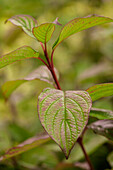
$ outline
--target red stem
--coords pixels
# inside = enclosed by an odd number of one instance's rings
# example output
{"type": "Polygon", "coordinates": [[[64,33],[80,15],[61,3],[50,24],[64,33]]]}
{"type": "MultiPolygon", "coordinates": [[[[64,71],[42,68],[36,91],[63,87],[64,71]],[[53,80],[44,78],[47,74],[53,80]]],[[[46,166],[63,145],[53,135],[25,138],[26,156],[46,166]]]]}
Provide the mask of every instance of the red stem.
{"type": "Polygon", "coordinates": [[[50,62],[47,51],[46,42],[45,45],[45,49],[44,53],[49,67],[49,69],[52,75],[57,87],[57,89],[61,90],[61,88],[59,82],[55,73],[54,68],[53,62],[50,62]]]}
{"type": "Polygon", "coordinates": [[[44,47],[42,42],[40,42],[40,43],[42,47],[43,51],[45,51],[44,47]]]}
{"type": "Polygon", "coordinates": [[[45,45],[45,49],[44,53],[49,66],[50,69],[51,67],[51,63],[48,56],[46,42],[45,45]]]}
{"type": "Polygon", "coordinates": [[[54,49],[51,54],[51,62],[53,68],[53,59],[54,49]]]}
{"type": "Polygon", "coordinates": [[[87,153],[83,145],[82,138],[83,137],[79,137],[77,141],[79,144],[84,154],[86,161],[87,161],[90,168],[90,170],[94,170],[94,169],[88,155],[87,154],[87,153]]]}
{"type": "Polygon", "coordinates": [[[54,67],[52,67],[50,71],[51,71],[52,75],[57,86],[57,89],[61,90],[61,88],[58,80],[56,74],[54,70],[54,67]]]}
{"type": "Polygon", "coordinates": [[[49,66],[48,65],[42,58],[38,57],[38,59],[44,63],[48,68],[49,70],[49,66]]]}

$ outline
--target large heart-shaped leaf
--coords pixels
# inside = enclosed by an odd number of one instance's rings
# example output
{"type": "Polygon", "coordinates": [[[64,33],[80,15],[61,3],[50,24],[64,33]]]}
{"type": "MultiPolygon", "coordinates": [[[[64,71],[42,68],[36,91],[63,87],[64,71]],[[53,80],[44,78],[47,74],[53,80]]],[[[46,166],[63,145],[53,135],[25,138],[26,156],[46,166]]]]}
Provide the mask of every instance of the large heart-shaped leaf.
{"type": "Polygon", "coordinates": [[[113,96],[111,95],[113,95],[113,83],[105,83],[103,84],[98,84],[91,87],[86,90],[90,95],[93,102],[94,101],[95,101],[103,97],[113,96]]]}
{"type": "Polygon", "coordinates": [[[99,25],[106,23],[113,22],[113,19],[108,18],[106,17],[94,15],[90,16],[89,16],[81,18],[76,18],[70,21],[63,27],[59,36],[56,42],[54,43],[53,48],[54,49],[65,39],[74,34],[83,30],[85,30],[89,28],[94,26],[99,25]]]}
{"type": "MultiPolygon", "coordinates": [[[[49,70],[46,66],[41,66],[35,70],[26,77],[25,78],[16,80],[10,81],[7,82],[2,85],[2,89],[3,97],[4,95],[5,99],[8,99],[9,97],[15,89],[16,89],[22,84],[29,81],[37,80],[44,81],[50,84],[54,85],[54,81],[52,76],[49,70]]],[[[58,79],[59,77],[58,72],[55,68],[55,72],[57,76],[58,79]]]]}
{"type": "Polygon", "coordinates": [[[37,21],[32,17],[28,15],[16,15],[12,17],[7,20],[7,21],[11,21],[14,25],[19,26],[23,27],[22,28],[25,32],[26,33],[30,36],[34,38],[34,36],[32,32],[33,27],[34,27],[38,26],[37,21]]]}
{"type": "Polygon", "coordinates": [[[41,24],[40,26],[33,28],[33,33],[35,37],[36,37],[39,42],[46,43],[50,40],[53,33],[55,29],[55,27],[54,23],[43,23],[45,24],[41,24]]]}
{"type": "Polygon", "coordinates": [[[12,52],[5,55],[0,58],[0,68],[2,68],[17,61],[18,61],[31,58],[38,58],[39,54],[39,53],[35,51],[35,50],[28,46],[24,46],[20,48],[19,48],[12,52]]]}
{"type": "Polygon", "coordinates": [[[67,159],[73,146],[79,136],[80,136],[84,129],[88,121],[89,114],[91,107],[92,103],[89,94],[85,91],[68,91],[64,92],[60,90],[53,89],[47,88],[40,94],[38,104],[38,111],[40,120],[43,126],[48,133],[55,142],[60,146],[64,153],[67,159]]]}
{"type": "Polygon", "coordinates": [[[15,156],[31,149],[39,146],[49,141],[50,139],[50,137],[46,134],[45,136],[44,134],[42,135],[33,137],[28,139],[22,143],[14,147],[9,149],[4,155],[0,157],[0,161],[2,161],[15,156]]]}

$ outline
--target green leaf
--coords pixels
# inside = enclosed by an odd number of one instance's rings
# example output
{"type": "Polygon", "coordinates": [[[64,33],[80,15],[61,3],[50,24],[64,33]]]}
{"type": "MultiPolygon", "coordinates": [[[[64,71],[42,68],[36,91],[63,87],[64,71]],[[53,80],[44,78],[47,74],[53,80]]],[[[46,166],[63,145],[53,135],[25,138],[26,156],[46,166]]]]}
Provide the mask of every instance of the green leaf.
{"type": "Polygon", "coordinates": [[[108,18],[106,17],[94,15],[90,16],[89,16],[81,18],[76,18],[70,21],[63,27],[59,36],[56,42],[54,43],[53,48],[54,49],[65,39],[74,34],[83,30],[85,30],[89,28],[94,26],[99,25],[106,23],[113,22],[113,19],[108,18]]]}
{"type": "Polygon", "coordinates": [[[108,155],[107,160],[112,168],[113,168],[113,151],[108,155]]]}
{"type": "Polygon", "coordinates": [[[21,47],[12,52],[5,55],[0,58],[0,68],[2,68],[8,65],[21,60],[32,58],[38,58],[39,54],[39,53],[35,51],[35,50],[28,46],[25,46],[21,47]]]}
{"type": "Polygon", "coordinates": [[[111,140],[113,140],[113,120],[108,120],[104,119],[106,120],[99,120],[93,123],[86,127],[88,127],[88,128],[93,130],[94,132],[98,134],[106,137],[111,140]]]}
{"type": "Polygon", "coordinates": [[[100,119],[109,119],[113,120],[113,111],[108,110],[104,109],[92,108],[91,108],[90,112],[90,116],[100,119]]]}
{"type": "Polygon", "coordinates": [[[54,23],[43,23],[45,24],[41,24],[40,26],[33,28],[33,33],[36,38],[39,42],[46,43],[50,40],[55,29],[55,27],[54,23]]]}
{"type": "MultiPolygon", "coordinates": [[[[26,77],[22,79],[10,81],[7,82],[2,85],[2,92],[5,99],[8,99],[12,92],[16,89],[22,84],[29,81],[37,80],[44,81],[50,84],[54,85],[54,81],[52,76],[50,72],[46,66],[41,66],[35,70],[26,77]]],[[[59,77],[58,72],[55,68],[55,70],[57,77],[58,79],[59,77]]]]}
{"type": "Polygon", "coordinates": [[[104,97],[111,96],[113,95],[113,83],[105,83],[103,84],[98,84],[91,87],[86,90],[90,95],[93,102],[94,101],[95,101],[99,99],[104,97]]]}
{"type": "Polygon", "coordinates": [[[0,161],[2,161],[17,155],[29,150],[36,147],[40,146],[40,145],[45,143],[49,141],[50,139],[48,135],[42,135],[34,137],[28,139],[22,143],[18,145],[17,146],[10,149],[2,156],[0,157],[0,161]]]}
{"type": "Polygon", "coordinates": [[[67,159],[73,146],[83,131],[88,121],[89,113],[92,105],[91,100],[89,94],[85,91],[68,91],[64,92],[60,90],[46,88],[40,95],[38,99],[38,112],[40,120],[43,126],[53,140],[60,146],[66,157],[67,159]]]}
{"type": "Polygon", "coordinates": [[[7,20],[6,22],[9,21],[11,21],[14,25],[19,26],[23,27],[22,28],[25,32],[26,33],[30,36],[34,38],[34,36],[32,32],[33,27],[34,27],[38,26],[37,21],[32,17],[28,15],[16,15],[12,17],[7,20]]]}

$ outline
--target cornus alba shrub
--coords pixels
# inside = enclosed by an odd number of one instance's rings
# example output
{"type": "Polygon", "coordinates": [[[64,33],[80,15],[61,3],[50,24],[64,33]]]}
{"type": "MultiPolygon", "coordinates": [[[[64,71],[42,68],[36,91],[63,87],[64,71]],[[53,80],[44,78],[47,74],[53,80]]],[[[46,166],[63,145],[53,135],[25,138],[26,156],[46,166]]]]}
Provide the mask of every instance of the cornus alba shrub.
{"type": "Polygon", "coordinates": [[[94,26],[103,24],[113,22],[113,19],[101,16],[94,15],[81,18],[76,18],[70,21],[65,25],[63,26],[59,23],[57,18],[54,22],[49,23],[45,23],[38,25],[37,21],[32,17],[28,15],[16,15],[7,20],[11,22],[15,25],[22,27],[25,33],[26,33],[40,43],[46,60],[43,60],[37,51],[28,46],[24,46],[19,48],[12,52],[7,54],[0,58],[0,68],[4,67],[15,62],[26,59],[34,58],[38,60],[41,60],[44,65],[37,69],[26,78],[14,81],[10,81],[3,84],[2,89],[3,94],[6,100],[8,99],[12,92],[18,87],[25,82],[30,81],[35,79],[48,82],[53,85],[53,88],[48,88],[44,89],[38,97],[38,115],[41,123],[48,135],[37,136],[39,137],[33,137],[32,140],[28,140],[19,145],[8,150],[4,155],[0,157],[0,161],[4,160],[19,154],[46,142],[52,138],[59,146],[65,155],[67,160],[73,147],[76,141],[79,143],[90,168],[90,169],[94,169],[87,154],[84,147],[82,140],[83,140],[83,136],[87,128],[91,129],[96,133],[103,135],[111,139],[111,135],[110,129],[113,128],[113,112],[101,109],[92,108],[92,102],[93,102],[101,98],[113,95],[113,83],[109,83],[99,84],[93,86],[84,91],[83,90],[75,91],[64,91],[60,86],[58,78],[58,72],[54,66],[53,59],[54,53],[56,49],[65,39],[78,32],[85,30],[94,26]],[[51,39],[56,26],[60,25],[61,30],[57,39],[54,43],[52,47],[51,54],[48,54],[47,45],[48,41],[51,39]],[[95,117],[101,119],[87,126],[88,122],[89,116],[95,117]]]}

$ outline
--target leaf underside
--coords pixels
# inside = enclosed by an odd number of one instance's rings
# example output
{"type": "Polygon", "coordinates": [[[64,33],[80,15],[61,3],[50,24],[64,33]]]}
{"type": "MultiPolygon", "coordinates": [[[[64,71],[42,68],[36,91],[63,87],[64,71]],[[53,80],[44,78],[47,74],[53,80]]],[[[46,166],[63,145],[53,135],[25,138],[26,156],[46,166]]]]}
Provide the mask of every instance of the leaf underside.
{"type": "MultiPolygon", "coordinates": [[[[20,85],[26,82],[36,80],[43,81],[48,83],[54,85],[54,81],[52,76],[50,72],[46,66],[41,66],[35,70],[26,77],[25,78],[16,80],[10,81],[7,82],[2,85],[2,91],[3,95],[6,100],[9,98],[13,91],[17,89],[20,85]]],[[[55,68],[55,72],[57,76],[57,78],[59,78],[58,73],[58,72],[55,68]]]]}
{"type": "Polygon", "coordinates": [[[96,133],[100,135],[104,136],[113,141],[113,120],[108,120],[104,119],[106,120],[99,120],[89,125],[88,128],[91,129],[96,133]]]}
{"type": "Polygon", "coordinates": [[[63,27],[59,36],[56,42],[54,43],[53,48],[54,49],[65,39],[74,34],[83,30],[85,30],[94,26],[99,25],[106,23],[113,22],[113,19],[108,18],[106,17],[94,15],[90,15],[92,16],[89,16],[81,18],[76,18],[70,21],[63,27]]]}
{"type": "Polygon", "coordinates": [[[22,143],[18,145],[17,146],[10,149],[2,156],[0,157],[0,161],[2,161],[17,155],[29,150],[36,147],[40,146],[40,145],[45,143],[49,141],[50,139],[51,138],[47,135],[41,135],[39,136],[33,137],[28,139],[22,143]]]}
{"type": "Polygon", "coordinates": [[[95,101],[101,98],[111,96],[113,95],[113,83],[104,83],[102,84],[98,84],[91,87],[86,90],[90,95],[90,96],[93,102],[94,101],[95,101]]]}
{"type": "Polygon", "coordinates": [[[28,46],[25,46],[21,47],[12,52],[5,55],[0,58],[0,68],[2,68],[8,65],[21,60],[32,58],[38,58],[39,54],[39,53],[35,51],[35,50],[28,46]]]}
{"type": "Polygon", "coordinates": [[[93,117],[97,118],[98,119],[108,119],[113,120],[113,111],[104,109],[92,108],[91,108],[90,112],[90,116],[93,117]]]}
{"type": "Polygon", "coordinates": [[[33,27],[34,27],[38,26],[37,22],[32,16],[26,15],[16,15],[12,17],[7,20],[8,21],[12,22],[14,25],[22,27],[22,28],[25,32],[25,33],[34,38],[34,36],[32,32],[33,27]]]}
{"type": "Polygon", "coordinates": [[[69,155],[72,148],[84,129],[88,121],[89,114],[91,106],[91,100],[89,94],[85,91],[68,91],[64,92],[60,90],[46,88],[40,95],[38,99],[38,112],[40,120],[43,126],[52,139],[58,144],[64,153],[67,159],[69,155]]]}

